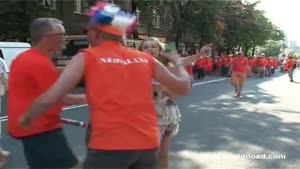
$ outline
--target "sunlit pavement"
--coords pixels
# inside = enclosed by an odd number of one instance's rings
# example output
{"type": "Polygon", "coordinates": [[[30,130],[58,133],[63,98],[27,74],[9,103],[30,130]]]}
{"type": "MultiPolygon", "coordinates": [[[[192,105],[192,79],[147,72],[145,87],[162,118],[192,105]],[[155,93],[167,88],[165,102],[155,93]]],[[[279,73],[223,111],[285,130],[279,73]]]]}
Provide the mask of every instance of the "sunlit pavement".
{"type": "Polygon", "coordinates": [[[224,81],[195,87],[191,96],[178,99],[178,103],[183,114],[183,118],[179,135],[174,138],[172,145],[171,162],[172,160],[171,168],[206,168],[213,169],[220,168],[229,169],[238,168],[249,169],[258,168],[262,169],[279,168],[285,169],[290,168],[298,168],[300,165],[300,105],[299,101],[300,83],[300,72],[295,72],[295,83],[290,83],[287,75],[271,78],[253,78],[249,80],[244,90],[242,98],[233,97],[233,91],[229,81],[224,81]]]}

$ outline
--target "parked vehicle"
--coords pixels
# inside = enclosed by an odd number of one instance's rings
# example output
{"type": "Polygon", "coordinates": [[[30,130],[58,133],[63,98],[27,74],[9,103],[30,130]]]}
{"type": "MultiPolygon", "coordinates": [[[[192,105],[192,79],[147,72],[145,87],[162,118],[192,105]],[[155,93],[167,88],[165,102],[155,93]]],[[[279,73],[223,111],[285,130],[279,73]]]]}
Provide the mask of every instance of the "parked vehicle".
{"type": "Polygon", "coordinates": [[[9,72],[10,66],[13,60],[21,53],[31,48],[31,45],[29,43],[17,42],[0,42],[0,56],[3,60],[4,59],[7,72],[9,72]]]}

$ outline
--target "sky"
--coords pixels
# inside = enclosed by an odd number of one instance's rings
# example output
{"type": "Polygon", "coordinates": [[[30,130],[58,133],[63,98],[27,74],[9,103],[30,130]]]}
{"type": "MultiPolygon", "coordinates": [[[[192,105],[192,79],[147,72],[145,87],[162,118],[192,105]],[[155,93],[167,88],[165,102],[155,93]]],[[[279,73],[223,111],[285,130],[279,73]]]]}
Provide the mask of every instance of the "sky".
{"type": "MultiPolygon", "coordinates": [[[[300,0],[260,0],[261,3],[258,5],[258,9],[262,9],[266,12],[266,16],[276,25],[282,29],[285,33],[288,41],[297,41],[297,45],[300,45],[300,20],[299,22],[300,13],[299,15],[300,0]]],[[[249,2],[254,2],[257,0],[246,0],[249,2]]]]}

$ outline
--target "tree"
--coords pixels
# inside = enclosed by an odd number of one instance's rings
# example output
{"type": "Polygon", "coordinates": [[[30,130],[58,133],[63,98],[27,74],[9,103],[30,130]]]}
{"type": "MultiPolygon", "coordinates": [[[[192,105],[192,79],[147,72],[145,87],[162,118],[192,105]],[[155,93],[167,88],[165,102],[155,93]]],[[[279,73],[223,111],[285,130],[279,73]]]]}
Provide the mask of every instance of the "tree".
{"type": "MultiPolygon", "coordinates": [[[[159,10],[160,5],[161,7],[161,2],[158,0],[151,0],[153,1],[145,0],[132,0],[131,9],[132,7],[132,13],[137,14],[138,9],[140,12],[141,10],[139,18],[140,24],[144,26],[148,35],[151,35],[153,31],[153,23],[154,15],[155,11],[159,10]]],[[[136,31],[133,33],[134,37],[134,38],[138,38],[138,32],[136,31]]]]}
{"type": "Polygon", "coordinates": [[[270,40],[272,41],[266,42],[268,43],[261,48],[261,52],[265,53],[268,56],[277,56],[281,53],[282,45],[283,45],[282,42],[278,41],[270,40]]]}
{"type": "Polygon", "coordinates": [[[21,41],[27,41],[27,40],[29,36],[29,26],[32,20],[40,16],[49,16],[49,8],[41,5],[42,4],[38,1],[27,1],[12,0],[8,1],[1,1],[0,4],[0,36],[1,40],[9,39],[13,39],[21,41]]]}
{"type": "Polygon", "coordinates": [[[167,0],[165,1],[161,1],[163,2],[162,4],[166,6],[169,10],[170,14],[172,17],[172,26],[173,28],[171,29],[176,36],[175,40],[176,48],[179,48],[179,43],[183,41],[183,36],[184,32],[188,31],[187,26],[190,22],[191,14],[195,11],[191,10],[192,3],[196,1],[188,0],[167,0]]]}
{"type": "Polygon", "coordinates": [[[222,17],[222,8],[226,2],[222,1],[215,0],[213,1],[194,1],[191,5],[192,8],[195,8],[192,11],[190,20],[189,21],[189,32],[192,32],[194,37],[199,40],[200,46],[203,46],[204,44],[212,42],[218,45],[223,45],[224,42],[222,36],[224,29],[224,21],[222,17]]]}
{"type": "Polygon", "coordinates": [[[228,4],[226,7],[229,12],[224,15],[224,18],[226,26],[224,36],[225,40],[225,44],[227,47],[227,52],[234,51],[234,48],[238,49],[239,51],[241,47],[245,54],[251,55],[249,51],[252,47],[252,55],[256,54],[255,53],[256,47],[265,45],[269,40],[280,40],[284,39],[284,35],[282,31],[272,24],[266,16],[265,17],[264,11],[258,10],[256,9],[256,5],[260,2],[250,3],[247,2],[243,3],[242,1],[236,0],[235,3],[228,4]]]}

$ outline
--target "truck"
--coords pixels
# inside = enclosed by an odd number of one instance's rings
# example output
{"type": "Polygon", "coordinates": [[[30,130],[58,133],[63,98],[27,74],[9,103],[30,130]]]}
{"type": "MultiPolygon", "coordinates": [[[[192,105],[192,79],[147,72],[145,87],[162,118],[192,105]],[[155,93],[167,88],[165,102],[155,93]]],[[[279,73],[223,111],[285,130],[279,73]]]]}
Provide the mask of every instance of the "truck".
{"type": "Polygon", "coordinates": [[[4,61],[4,65],[7,72],[9,75],[10,66],[13,60],[21,53],[31,48],[31,45],[29,43],[21,42],[0,42],[0,56],[4,61]]]}

